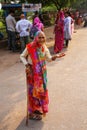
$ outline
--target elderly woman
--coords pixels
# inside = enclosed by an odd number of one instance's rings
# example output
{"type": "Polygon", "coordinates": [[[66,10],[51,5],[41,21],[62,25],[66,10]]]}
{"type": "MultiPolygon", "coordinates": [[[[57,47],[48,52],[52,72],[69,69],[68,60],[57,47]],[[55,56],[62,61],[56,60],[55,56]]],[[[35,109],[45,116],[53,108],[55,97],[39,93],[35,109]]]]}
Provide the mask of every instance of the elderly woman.
{"type": "Polygon", "coordinates": [[[26,68],[27,78],[27,82],[29,87],[28,90],[28,96],[29,100],[28,104],[29,118],[29,119],[40,120],[42,119],[42,115],[46,114],[48,111],[48,106],[49,100],[48,96],[47,83],[47,77],[46,62],[46,58],[50,60],[50,61],[54,60],[58,57],[60,57],[63,55],[55,56],[51,56],[49,51],[48,48],[47,49],[45,42],[46,44],[46,38],[44,32],[40,31],[39,31],[33,42],[29,43],[26,47],[24,51],[20,56],[20,57],[26,68]]]}

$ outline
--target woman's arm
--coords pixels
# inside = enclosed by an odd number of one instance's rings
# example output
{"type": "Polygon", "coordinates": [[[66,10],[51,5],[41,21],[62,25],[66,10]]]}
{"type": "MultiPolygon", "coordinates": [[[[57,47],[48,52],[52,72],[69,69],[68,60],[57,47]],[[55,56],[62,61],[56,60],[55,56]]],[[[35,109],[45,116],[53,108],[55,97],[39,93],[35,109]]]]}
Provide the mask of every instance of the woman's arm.
{"type": "Polygon", "coordinates": [[[46,57],[48,61],[51,61],[52,56],[51,55],[49,50],[46,45],[44,45],[45,53],[46,57]]]}
{"type": "Polygon", "coordinates": [[[21,61],[22,61],[26,68],[25,71],[27,75],[28,76],[31,72],[30,64],[29,64],[27,59],[28,55],[28,51],[26,47],[25,49],[21,55],[20,56],[21,61]]]}
{"type": "Polygon", "coordinates": [[[49,51],[49,50],[45,44],[45,46],[46,57],[48,60],[49,61],[53,61],[57,59],[55,58],[60,58],[64,56],[66,55],[63,53],[62,53],[52,56],[51,55],[49,51]]]}
{"type": "Polygon", "coordinates": [[[46,45],[45,44],[45,49],[46,57],[48,61],[53,61],[57,58],[56,54],[55,56],[51,56],[50,52],[46,45]]]}
{"type": "Polygon", "coordinates": [[[22,61],[25,66],[28,65],[27,57],[28,55],[28,51],[26,47],[25,49],[20,56],[21,61],[22,61]]]}

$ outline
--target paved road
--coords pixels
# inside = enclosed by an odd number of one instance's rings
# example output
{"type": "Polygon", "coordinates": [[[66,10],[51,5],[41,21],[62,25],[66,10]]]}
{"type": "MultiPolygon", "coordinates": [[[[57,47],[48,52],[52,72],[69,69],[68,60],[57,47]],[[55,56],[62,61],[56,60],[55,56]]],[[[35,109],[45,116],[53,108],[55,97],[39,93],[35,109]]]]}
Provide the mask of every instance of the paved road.
{"type": "Polygon", "coordinates": [[[68,49],[66,51],[65,49],[66,56],[60,59],[57,59],[55,62],[47,63],[48,73],[48,85],[50,101],[49,108],[49,112],[45,118],[44,117],[42,121],[29,121],[29,125],[27,128],[25,125],[26,105],[26,85],[25,78],[24,67],[22,63],[17,63],[9,68],[0,73],[0,130],[87,130],[87,29],[82,29],[73,35],[73,39],[70,44],[68,49]]]}

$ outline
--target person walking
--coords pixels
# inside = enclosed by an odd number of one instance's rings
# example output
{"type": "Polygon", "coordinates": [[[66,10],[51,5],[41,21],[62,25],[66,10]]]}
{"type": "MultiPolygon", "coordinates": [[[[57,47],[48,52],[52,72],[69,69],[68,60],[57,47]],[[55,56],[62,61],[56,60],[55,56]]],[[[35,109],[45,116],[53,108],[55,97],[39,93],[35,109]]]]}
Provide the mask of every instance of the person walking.
{"type": "Polygon", "coordinates": [[[23,52],[24,48],[25,50],[26,45],[29,41],[29,35],[30,29],[32,25],[32,23],[26,19],[25,20],[25,16],[26,15],[22,14],[20,16],[21,19],[17,22],[16,27],[16,29],[20,36],[21,48],[21,52],[23,52]]]}
{"type": "Polygon", "coordinates": [[[6,17],[6,24],[8,36],[8,49],[13,51],[14,53],[16,50],[16,44],[15,46],[16,40],[16,31],[15,33],[16,29],[15,31],[16,23],[16,21],[14,17],[14,11],[10,11],[9,15],[6,17]]]}
{"type": "Polygon", "coordinates": [[[32,42],[28,44],[23,52],[20,56],[21,61],[23,62],[26,68],[27,79],[28,87],[28,98],[29,100],[28,105],[29,119],[36,120],[41,120],[43,115],[47,115],[46,114],[48,111],[49,98],[48,97],[47,80],[47,75],[46,62],[46,58],[50,61],[52,61],[56,59],[58,56],[58,58],[64,55],[55,56],[51,56],[49,51],[47,47],[46,46],[46,38],[44,32],[38,30],[37,35],[32,42]]]}
{"type": "Polygon", "coordinates": [[[55,36],[55,41],[54,48],[54,52],[57,53],[61,52],[62,48],[63,48],[64,40],[64,15],[63,11],[58,11],[57,16],[55,22],[54,32],[55,36]]]}

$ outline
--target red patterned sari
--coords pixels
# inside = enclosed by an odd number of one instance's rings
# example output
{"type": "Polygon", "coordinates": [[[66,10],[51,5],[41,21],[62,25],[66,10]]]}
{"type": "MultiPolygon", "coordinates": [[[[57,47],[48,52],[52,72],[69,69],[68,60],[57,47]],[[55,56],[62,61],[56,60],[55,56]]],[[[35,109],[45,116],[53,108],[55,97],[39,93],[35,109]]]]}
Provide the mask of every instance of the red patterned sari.
{"type": "Polygon", "coordinates": [[[49,102],[48,97],[47,82],[47,74],[46,65],[44,51],[45,51],[43,47],[40,47],[35,44],[35,42],[32,43],[27,45],[27,49],[30,56],[32,60],[32,65],[30,66],[31,70],[31,72],[27,77],[27,82],[29,90],[28,89],[29,102],[28,107],[29,113],[32,113],[37,110],[41,112],[42,113],[47,113],[48,111],[48,104],[49,102]]]}
{"type": "Polygon", "coordinates": [[[55,24],[56,24],[55,27],[54,31],[55,33],[55,38],[54,51],[56,53],[60,52],[63,48],[64,40],[64,15],[62,11],[60,11],[59,14],[59,18],[57,18],[55,24]]]}

